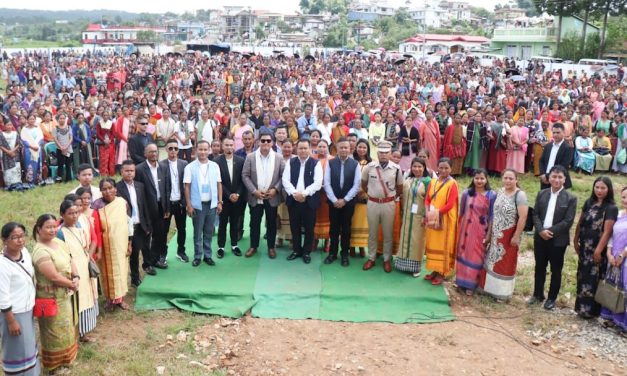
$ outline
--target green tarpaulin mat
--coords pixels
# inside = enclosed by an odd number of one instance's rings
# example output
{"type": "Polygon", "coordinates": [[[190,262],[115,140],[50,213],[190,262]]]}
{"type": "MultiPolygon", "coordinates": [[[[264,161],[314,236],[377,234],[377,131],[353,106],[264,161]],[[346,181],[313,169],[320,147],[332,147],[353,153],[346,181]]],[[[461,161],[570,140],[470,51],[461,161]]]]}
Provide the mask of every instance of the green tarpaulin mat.
{"type": "MultiPolygon", "coordinates": [[[[268,259],[264,238],[258,253],[251,258],[235,257],[230,251],[230,243],[227,239],[226,256],[222,259],[217,259],[217,233],[213,240],[213,247],[215,266],[211,267],[203,263],[195,268],[176,259],[176,236],[169,243],[169,269],[158,271],[157,276],[146,276],[137,293],[135,310],[144,310],[176,308],[199,313],[213,314],[237,318],[250,311],[254,317],[269,318],[312,319],[355,322],[427,323],[451,320],[453,316],[448,303],[448,298],[443,286],[433,286],[427,281],[396,271],[388,274],[383,271],[382,261],[378,260],[375,268],[363,272],[361,268],[365,259],[351,258],[349,268],[341,267],[338,259],[333,265],[325,265],[321,262],[327,255],[319,251],[312,253],[312,263],[304,264],[301,258],[289,262],[285,259],[290,252],[287,247],[277,248],[277,259],[268,259]]],[[[188,256],[193,259],[192,223],[188,219],[186,244],[188,256]]],[[[248,247],[248,225],[246,221],[244,238],[238,243],[244,253],[248,247]]]]}

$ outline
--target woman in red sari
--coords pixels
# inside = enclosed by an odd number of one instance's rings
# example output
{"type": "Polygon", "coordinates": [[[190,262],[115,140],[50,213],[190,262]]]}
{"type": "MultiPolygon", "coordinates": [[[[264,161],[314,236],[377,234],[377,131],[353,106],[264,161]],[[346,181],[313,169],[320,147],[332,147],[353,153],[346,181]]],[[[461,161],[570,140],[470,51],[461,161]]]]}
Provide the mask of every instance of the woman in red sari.
{"type": "Polygon", "coordinates": [[[471,185],[462,193],[458,227],[456,284],[459,288],[464,289],[467,295],[472,295],[477,287],[480,273],[483,268],[485,253],[484,239],[487,233],[492,214],[492,208],[497,194],[490,188],[487,171],[482,168],[475,171],[471,185]]]}
{"type": "Polygon", "coordinates": [[[503,188],[499,189],[493,208],[493,216],[488,233],[484,242],[487,248],[484,266],[479,278],[479,288],[488,294],[498,299],[507,300],[513,295],[519,247],[521,240],[521,234],[525,227],[528,210],[527,194],[518,188],[518,181],[516,172],[511,169],[505,169],[502,175],[503,188]]]}
{"type": "Polygon", "coordinates": [[[429,157],[426,161],[428,169],[432,170],[437,170],[437,166],[440,155],[440,149],[441,145],[439,125],[434,118],[433,113],[430,109],[427,109],[425,113],[426,119],[423,125],[420,129],[420,138],[422,141],[422,148],[429,150],[429,157]]]}
{"type": "Polygon", "coordinates": [[[451,160],[451,176],[459,176],[462,172],[463,165],[467,150],[466,141],[463,130],[462,123],[462,116],[457,112],[454,117],[453,125],[448,127],[446,130],[443,142],[443,155],[451,160]]]}

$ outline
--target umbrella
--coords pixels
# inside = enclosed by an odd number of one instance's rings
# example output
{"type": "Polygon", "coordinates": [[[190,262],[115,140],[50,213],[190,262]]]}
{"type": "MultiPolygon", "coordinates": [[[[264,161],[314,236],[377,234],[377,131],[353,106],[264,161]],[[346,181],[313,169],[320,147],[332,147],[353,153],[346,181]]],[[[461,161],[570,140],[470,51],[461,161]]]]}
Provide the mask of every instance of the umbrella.
{"type": "Polygon", "coordinates": [[[276,54],[280,54],[284,52],[280,50],[273,50],[272,52],[276,54]]]}
{"type": "Polygon", "coordinates": [[[294,53],[293,56],[294,58],[299,59],[300,59],[300,55],[298,53],[294,53]]]}
{"type": "Polygon", "coordinates": [[[399,59],[395,61],[394,64],[395,65],[400,65],[406,62],[408,60],[406,59],[399,59]]]}
{"type": "Polygon", "coordinates": [[[525,78],[523,76],[519,75],[514,75],[510,77],[511,80],[515,82],[525,81],[525,78]]]}
{"type": "Polygon", "coordinates": [[[248,52],[247,52],[243,54],[243,57],[247,59],[249,59],[255,54],[248,52]]]}
{"type": "Polygon", "coordinates": [[[311,55],[307,55],[304,60],[309,61],[310,61],[314,62],[315,60],[315,58],[311,55]]]}
{"type": "Polygon", "coordinates": [[[403,58],[404,57],[409,59],[414,57],[413,56],[409,54],[403,54],[403,58]]]}
{"type": "Polygon", "coordinates": [[[520,73],[518,69],[514,68],[508,68],[510,69],[506,69],[504,73],[507,75],[520,75],[520,73]]]}

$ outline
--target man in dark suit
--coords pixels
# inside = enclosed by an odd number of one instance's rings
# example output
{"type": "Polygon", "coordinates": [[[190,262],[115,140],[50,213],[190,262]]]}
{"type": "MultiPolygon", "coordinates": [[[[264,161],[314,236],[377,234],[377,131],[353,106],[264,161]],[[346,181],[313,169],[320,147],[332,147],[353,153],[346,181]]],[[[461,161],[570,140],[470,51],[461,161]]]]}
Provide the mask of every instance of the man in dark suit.
{"type": "Polygon", "coordinates": [[[560,123],[554,123],[552,127],[553,142],[550,143],[545,146],[540,159],[540,169],[541,189],[546,189],[550,187],[549,178],[549,173],[554,165],[561,165],[566,171],[564,188],[568,189],[572,187],[571,179],[567,171],[571,164],[573,157],[573,150],[564,139],[564,126],[560,123]]]}
{"type": "Polygon", "coordinates": [[[139,273],[139,252],[141,251],[143,258],[143,262],[142,266],[146,274],[155,275],[156,273],[152,265],[153,257],[150,250],[150,235],[152,231],[151,222],[151,218],[148,213],[146,204],[144,187],[142,183],[134,180],[136,171],[136,166],[132,160],[127,160],[122,163],[121,170],[122,180],[116,184],[117,195],[127,201],[131,210],[131,216],[134,226],[134,232],[132,240],[132,251],[130,259],[131,284],[137,287],[141,284],[141,279],[139,273]]]}
{"type": "Polygon", "coordinates": [[[181,261],[186,263],[190,261],[186,253],[185,247],[186,229],[186,204],[184,194],[184,183],[183,185],[184,167],[188,164],[186,160],[178,159],[178,144],[176,139],[169,139],[166,145],[166,149],[168,158],[159,162],[159,167],[162,171],[163,180],[165,181],[164,188],[164,212],[163,231],[167,234],[170,228],[172,217],[174,217],[177,230],[177,258],[181,261]]]}
{"type": "Polygon", "coordinates": [[[217,258],[224,258],[224,249],[226,242],[226,228],[228,224],[232,251],[235,256],[241,256],[241,252],[238,246],[240,224],[243,216],[245,201],[245,195],[246,189],[242,181],[242,172],[245,159],[234,154],[234,143],[233,139],[227,137],[222,142],[222,149],[224,154],[213,160],[219,165],[222,182],[223,204],[223,209],[219,216],[218,243],[217,258]]]}
{"type": "Polygon", "coordinates": [[[165,177],[164,170],[159,167],[158,158],[158,149],[156,144],[151,142],[145,148],[144,153],[146,160],[138,165],[136,169],[136,181],[143,183],[145,191],[147,209],[149,214],[152,219],[152,225],[153,231],[151,245],[151,253],[155,258],[153,265],[158,268],[163,269],[167,268],[167,231],[164,227],[166,201],[165,188],[165,177]]]}
{"type": "Polygon", "coordinates": [[[146,131],[148,123],[148,119],[144,116],[138,116],[136,123],[136,127],[137,131],[134,135],[129,138],[128,145],[128,151],[131,158],[136,165],[137,165],[145,161],[144,149],[149,142],[151,142],[151,137],[146,131]]]}
{"type": "Polygon", "coordinates": [[[565,189],[566,169],[560,165],[554,165],[549,173],[550,188],[539,191],[536,199],[533,217],[535,229],[534,244],[535,268],[535,276],[534,293],[527,303],[532,304],[544,302],[544,288],[546,276],[546,269],[549,263],[551,267],[550,285],[547,299],[544,305],[545,309],[549,310],[553,309],[561,286],[561,274],[563,266],[565,252],[570,240],[570,229],[573,224],[577,207],[577,198],[565,189]]]}
{"type": "Polygon", "coordinates": [[[248,191],[247,197],[250,210],[250,247],[244,256],[252,257],[256,252],[259,245],[261,220],[265,211],[266,221],[266,236],[269,258],[273,259],[276,257],[275,246],[277,226],[277,210],[281,200],[282,178],[284,163],[282,156],[272,151],[273,133],[261,131],[259,139],[259,148],[255,152],[248,155],[245,160],[242,175],[242,180],[248,191]]]}
{"type": "Polygon", "coordinates": [[[303,262],[307,264],[311,261],[310,253],[312,249],[316,210],[320,204],[320,190],[322,186],[323,176],[322,168],[318,161],[310,157],[310,139],[300,139],[297,145],[297,157],[292,158],[285,168],[282,179],[283,186],[287,195],[286,201],[290,218],[290,228],[292,235],[293,252],[288,256],[287,260],[293,260],[299,257],[303,257],[303,262]],[[304,242],[302,237],[303,233],[304,228],[304,242]]]}
{"type": "Polygon", "coordinates": [[[348,255],[350,245],[352,217],[354,212],[355,198],[360,189],[361,176],[359,163],[349,156],[350,144],[346,138],[341,138],[336,144],[338,154],[337,158],[329,160],[324,176],[324,189],[328,198],[330,225],[330,236],[331,244],[329,254],[324,261],[325,264],[331,264],[337,259],[338,247],[341,238],[341,266],[349,266],[348,255]]]}

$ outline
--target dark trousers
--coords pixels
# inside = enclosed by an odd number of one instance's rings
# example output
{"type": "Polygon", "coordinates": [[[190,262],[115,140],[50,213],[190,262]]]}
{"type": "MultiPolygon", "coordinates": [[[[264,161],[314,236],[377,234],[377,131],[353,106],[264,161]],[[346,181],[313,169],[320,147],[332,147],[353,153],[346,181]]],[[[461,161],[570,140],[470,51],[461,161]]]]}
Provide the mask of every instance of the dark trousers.
{"type": "Polygon", "coordinates": [[[261,219],[265,211],[266,221],[266,237],[268,249],[275,248],[276,235],[277,229],[276,223],[277,219],[277,207],[273,207],[270,205],[268,200],[264,200],[262,204],[258,203],[255,207],[250,206],[250,213],[251,217],[250,222],[250,248],[259,248],[261,219]]]}
{"type": "Polygon", "coordinates": [[[131,255],[129,260],[130,264],[131,279],[139,279],[139,255],[141,251],[143,259],[142,268],[145,268],[153,264],[150,248],[150,235],[146,233],[139,223],[134,226],[134,232],[131,245],[132,249],[131,255]]]}
{"type": "Polygon", "coordinates": [[[290,228],[292,235],[293,252],[299,255],[308,255],[311,251],[313,245],[316,210],[309,207],[307,203],[294,202],[288,206],[288,210],[290,218],[290,228]],[[304,242],[303,239],[303,230],[304,228],[304,242]]]}
{"type": "Polygon", "coordinates": [[[333,204],[329,204],[330,232],[330,255],[333,255],[337,256],[339,246],[341,241],[341,257],[346,258],[348,255],[350,244],[352,219],[354,211],[354,205],[346,205],[341,208],[335,208],[333,204]]]}
{"type": "Polygon", "coordinates": [[[566,246],[556,247],[553,243],[553,239],[548,240],[544,240],[536,234],[534,238],[535,275],[534,291],[533,296],[544,301],[544,288],[546,277],[546,269],[550,263],[551,271],[550,285],[548,295],[548,299],[555,300],[559,293],[561,286],[562,271],[566,246]]]}
{"type": "Polygon", "coordinates": [[[186,212],[186,208],[183,206],[181,201],[172,201],[170,204],[170,216],[163,221],[164,225],[163,232],[167,234],[170,228],[172,217],[174,217],[177,231],[177,254],[185,254],[186,226],[186,221],[187,217],[186,212]]]}
{"type": "Polygon", "coordinates": [[[61,178],[65,182],[72,181],[72,154],[68,156],[63,155],[61,151],[57,149],[57,176],[61,178]]]}
{"type": "Polygon", "coordinates": [[[224,248],[226,243],[226,227],[229,226],[229,234],[232,248],[233,247],[237,246],[239,238],[240,226],[240,222],[243,218],[244,204],[239,201],[235,203],[227,200],[223,202],[223,207],[222,211],[219,215],[218,242],[218,248],[224,248]]]}
{"type": "Polygon", "coordinates": [[[150,246],[152,257],[153,255],[152,265],[158,261],[162,256],[164,259],[167,255],[167,237],[169,226],[167,229],[163,220],[165,214],[163,209],[161,203],[158,203],[158,213],[157,211],[158,218],[155,218],[153,225],[152,241],[150,246]]]}

